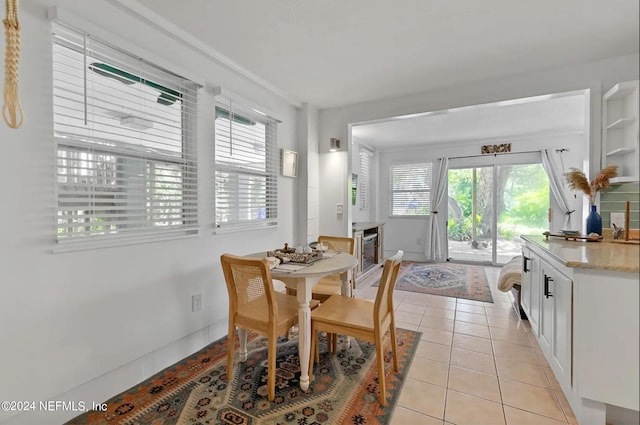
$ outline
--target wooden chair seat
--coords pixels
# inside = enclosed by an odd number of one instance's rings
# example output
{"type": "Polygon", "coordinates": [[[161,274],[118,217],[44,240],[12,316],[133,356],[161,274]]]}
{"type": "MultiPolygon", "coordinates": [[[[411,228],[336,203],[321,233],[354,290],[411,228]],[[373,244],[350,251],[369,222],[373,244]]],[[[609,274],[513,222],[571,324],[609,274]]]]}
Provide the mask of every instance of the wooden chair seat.
{"type": "MultiPolygon", "coordinates": [[[[358,332],[360,331],[373,333],[375,326],[373,314],[374,307],[374,303],[370,301],[361,299],[338,296],[332,296],[324,303],[322,303],[323,309],[315,317],[324,321],[323,330],[334,325],[338,326],[342,329],[351,329],[358,332]]],[[[345,332],[347,334],[356,337],[353,333],[345,332]]]]}
{"type": "MultiPolygon", "coordinates": [[[[299,306],[296,298],[285,294],[274,291],[274,296],[278,306],[278,316],[275,325],[276,329],[288,329],[297,324],[298,320],[297,316],[299,306]]],[[[242,313],[238,313],[236,323],[239,326],[246,323],[253,331],[258,332],[257,328],[261,328],[263,335],[268,331],[268,311],[264,308],[264,304],[255,300],[247,303],[247,307],[242,313]]],[[[313,309],[318,306],[320,302],[316,300],[310,300],[310,308],[313,309]]]]}
{"type": "Polygon", "coordinates": [[[312,291],[313,297],[321,302],[325,301],[332,295],[340,295],[342,291],[342,281],[339,275],[330,275],[332,276],[322,277],[317,284],[313,286],[312,291]]]}
{"type": "MultiPolygon", "coordinates": [[[[344,334],[375,344],[380,390],[379,399],[381,406],[386,406],[386,390],[383,348],[383,338],[389,330],[391,341],[394,371],[398,372],[398,364],[393,302],[393,292],[403,255],[403,251],[398,251],[394,256],[386,260],[376,296],[375,302],[353,298],[334,295],[311,312],[312,322],[310,369],[311,374],[313,370],[314,357],[318,362],[318,332],[325,332],[329,334],[344,334]]],[[[329,341],[329,346],[336,346],[329,341]]]]}

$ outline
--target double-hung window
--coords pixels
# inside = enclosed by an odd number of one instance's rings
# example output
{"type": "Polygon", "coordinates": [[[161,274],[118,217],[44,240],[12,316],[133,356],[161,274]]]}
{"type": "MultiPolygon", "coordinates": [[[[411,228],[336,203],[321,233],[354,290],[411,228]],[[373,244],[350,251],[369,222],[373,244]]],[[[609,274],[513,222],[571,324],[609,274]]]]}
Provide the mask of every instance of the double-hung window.
{"type": "Polygon", "coordinates": [[[390,202],[390,216],[425,216],[430,214],[431,208],[432,168],[432,162],[426,162],[424,163],[400,164],[391,165],[390,170],[390,192],[389,196],[390,202]]]}
{"type": "Polygon", "coordinates": [[[277,180],[278,158],[276,154],[277,140],[277,122],[255,111],[228,100],[218,101],[215,110],[215,227],[219,230],[240,230],[276,226],[278,217],[277,206],[277,180]]]}
{"type": "Polygon", "coordinates": [[[197,88],[196,84],[77,30],[55,23],[53,27],[53,126],[56,149],[57,241],[60,245],[90,242],[97,245],[115,245],[133,240],[162,239],[197,232],[197,182],[195,138],[195,125],[197,88]]]}

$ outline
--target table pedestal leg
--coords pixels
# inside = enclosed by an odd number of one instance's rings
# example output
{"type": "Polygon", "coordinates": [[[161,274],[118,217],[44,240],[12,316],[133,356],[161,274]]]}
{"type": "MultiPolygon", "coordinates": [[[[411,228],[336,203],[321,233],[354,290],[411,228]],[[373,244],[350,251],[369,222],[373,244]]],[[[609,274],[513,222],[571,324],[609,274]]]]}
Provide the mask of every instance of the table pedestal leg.
{"type": "MultiPolygon", "coordinates": [[[[350,282],[351,275],[351,271],[348,271],[341,274],[341,279],[342,283],[341,294],[344,296],[351,297],[353,296],[352,289],[350,282]]],[[[344,335],[342,346],[343,350],[347,351],[350,347],[350,340],[348,336],[344,335]]]]}
{"type": "Polygon", "coordinates": [[[239,327],[238,332],[239,340],[240,344],[239,359],[240,362],[245,362],[247,359],[247,330],[239,327]]]}
{"type": "Polygon", "coordinates": [[[341,283],[341,294],[348,297],[352,297],[353,296],[352,292],[352,288],[350,282],[350,271],[348,271],[341,274],[340,273],[341,283]]]}
{"type": "Polygon", "coordinates": [[[309,304],[312,297],[312,287],[320,278],[308,278],[300,279],[297,283],[297,299],[299,306],[298,314],[299,342],[299,352],[301,376],[300,377],[300,387],[305,392],[309,387],[310,382],[309,373],[310,348],[311,340],[311,312],[309,304]]]}

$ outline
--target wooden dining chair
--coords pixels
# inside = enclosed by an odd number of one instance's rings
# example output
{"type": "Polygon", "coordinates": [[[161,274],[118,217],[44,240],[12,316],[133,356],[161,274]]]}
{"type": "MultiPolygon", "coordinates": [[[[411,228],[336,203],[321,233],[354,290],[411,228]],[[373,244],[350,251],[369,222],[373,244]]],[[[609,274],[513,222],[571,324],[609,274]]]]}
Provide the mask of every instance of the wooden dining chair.
{"type": "Polygon", "coordinates": [[[398,362],[393,300],[393,293],[404,251],[399,251],[385,261],[382,276],[380,280],[375,302],[354,298],[339,296],[332,296],[312,312],[312,334],[310,364],[309,371],[313,371],[314,358],[319,362],[318,337],[318,332],[325,332],[329,334],[343,334],[375,344],[379,381],[379,401],[382,406],[386,406],[386,391],[383,346],[383,339],[386,333],[390,332],[394,371],[398,372],[398,362]]]}
{"type": "MultiPolygon", "coordinates": [[[[232,380],[236,328],[238,328],[240,344],[240,361],[245,361],[247,356],[246,343],[247,329],[268,338],[268,400],[272,401],[275,396],[276,348],[277,337],[288,333],[289,329],[298,323],[298,303],[295,297],[274,291],[270,270],[266,259],[251,258],[222,254],[221,261],[229,297],[228,349],[227,358],[227,379],[232,380]]],[[[311,307],[317,307],[318,301],[312,300],[311,307]]]]}
{"type": "MultiPolygon", "coordinates": [[[[323,277],[312,287],[312,298],[321,302],[327,301],[332,295],[341,294],[342,288],[342,281],[340,273],[323,277]]],[[[319,236],[317,243],[327,246],[329,250],[339,251],[354,255],[355,243],[353,238],[333,236],[319,236]]],[[[296,295],[296,288],[287,287],[287,294],[292,295],[296,295]]],[[[350,292],[353,294],[353,272],[349,279],[350,292]]]]}

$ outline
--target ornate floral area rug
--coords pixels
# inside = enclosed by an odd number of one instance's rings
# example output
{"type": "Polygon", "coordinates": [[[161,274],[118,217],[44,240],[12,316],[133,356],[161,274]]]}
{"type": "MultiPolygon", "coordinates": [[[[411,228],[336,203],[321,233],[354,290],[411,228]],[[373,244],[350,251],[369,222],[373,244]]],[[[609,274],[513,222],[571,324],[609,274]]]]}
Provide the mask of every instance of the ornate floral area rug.
{"type": "Polygon", "coordinates": [[[71,420],[67,424],[116,424],[157,425],[180,424],[200,425],[211,424],[247,425],[252,424],[388,424],[420,339],[420,333],[397,328],[400,370],[394,373],[388,336],[385,340],[385,363],[388,406],[379,406],[377,395],[378,383],[374,345],[351,338],[350,348],[345,351],[339,349],[334,355],[327,354],[324,340],[320,341],[321,362],[313,367],[315,378],[306,394],[299,387],[300,374],[297,339],[281,340],[278,345],[275,400],[267,401],[267,339],[250,334],[247,361],[242,363],[235,362],[233,379],[229,382],[226,378],[226,337],[213,343],[187,358],[160,372],[144,382],[108,400],[106,412],[90,411],[71,420]]]}
{"type": "Polygon", "coordinates": [[[479,266],[451,263],[430,263],[408,262],[404,261],[402,265],[396,285],[397,290],[431,294],[450,297],[461,298],[493,303],[491,292],[484,268],[479,266]]]}

